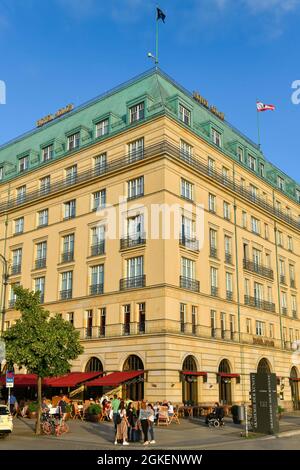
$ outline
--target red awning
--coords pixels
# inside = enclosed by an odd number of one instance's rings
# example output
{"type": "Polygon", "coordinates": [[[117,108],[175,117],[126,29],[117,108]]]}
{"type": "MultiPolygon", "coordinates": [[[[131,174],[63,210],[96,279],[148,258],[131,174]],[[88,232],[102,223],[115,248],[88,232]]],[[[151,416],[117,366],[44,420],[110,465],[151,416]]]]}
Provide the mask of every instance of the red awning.
{"type": "Polygon", "coordinates": [[[47,378],[44,382],[45,386],[55,387],[59,388],[66,387],[75,387],[79,384],[86,381],[93,379],[104,373],[102,372],[72,372],[60,377],[47,378]]]}
{"type": "Polygon", "coordinates": [[[240,376],[240,374],[231,373],[219,372],[216,374],[221,377],[228,378],[239,378],[240,376]]]}
{"type": "Polygon", "coordinates": [[[131,371],[115,372],[107,375],[103,377],[99,377],[96,379],[86,383],[85,385],[88,387],[97,386],[95,387],[117,386],[129,380],[144,374],[144,373],[143,369],[139,371],[131,371]]]}
{"type": "Polygon", "coordinates": [[[184,375],[201,376],[207,376],[207,372],[197,371],[182,371],[180,372],[184,375]]]}
{"type": "Polygon", "coordinates": [[[289,377],[289,380],[297,382],[300,382],[300,378],[296,377],[289,377]]]}

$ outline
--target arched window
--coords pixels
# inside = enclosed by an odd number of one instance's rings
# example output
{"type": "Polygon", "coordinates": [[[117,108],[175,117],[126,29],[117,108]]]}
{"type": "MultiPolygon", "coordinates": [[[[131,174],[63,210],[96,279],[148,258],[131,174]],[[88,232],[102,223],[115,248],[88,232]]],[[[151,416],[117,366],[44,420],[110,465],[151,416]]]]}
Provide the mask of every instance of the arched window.
{"type": "Polygon", "coordinates": [[[123,370],[126,371],[131,371],[144,370],[144,366],[142,361],[138,356],[134,355],[130,355],[127,359],[124,364],[123,370]]]}
{"type": "Polygon", "coordinates": [[[197,367],[195,359],[192,355],[190,355],[186,357],[183,363],[183,365],[182,370],[187,371],[197,371],[197,367]]]}
{"type": "Polygon", "coordinates": [[[257,369],[257,373],[271,374],[271,370],[269,362],[266,358],[262,358],[259,362],[257,369]]]}
{"type": "MultiPolygon", "coordinates": [[[[198,400],[198,390],[197,377],[190,375],[185,375],[182,381],[182,400],[184,404],[192,405],[197,404],[198,400]]],[[[197,372],[197,366],[195,358],[191,355],[188,355],[185,359],[182,366],[182,371],[197,372]]]]}
{"type": "Polygon", "coordinates": [[[230,365],[228,360],[227,359],[223,359],[220,364],[219,366],[219,370],[217,371],[225,373],[230,373],[230,365]]]}
{"type": "Polygon", "coordinates": [[[91,357],[86,365],[85,370],[85,372],[102,372],[103,370],[103,366],[101,361],[96,357],[91,357]]]}
{"type": "MultiPolygon", "coordinates": [[[[219,400],[221,404],[226,405],[230,405],[232,402],[232,397],[231,378],[229,377],[224,376],[220,375],[219,378],[219,400]]],[[[227,374],[230,374],[231,372],[229,361],[226,359],[224,359],[220,362],[218,370],[219,373],[227,374]]]]}
{"type": "MultiPolygon", "coordinates": [[[[142,375],[123,385],[123,391],[122,395],[124,398],[128,398],[134,401],[140,401],[144,399],[144,379],[143,375],[142,375]]],[[[142,360],[138,356],[134,355],[130,355],[126,360],[123,367],[123,371],[133,371],[144,370],[144,365],[142,360]]]]}

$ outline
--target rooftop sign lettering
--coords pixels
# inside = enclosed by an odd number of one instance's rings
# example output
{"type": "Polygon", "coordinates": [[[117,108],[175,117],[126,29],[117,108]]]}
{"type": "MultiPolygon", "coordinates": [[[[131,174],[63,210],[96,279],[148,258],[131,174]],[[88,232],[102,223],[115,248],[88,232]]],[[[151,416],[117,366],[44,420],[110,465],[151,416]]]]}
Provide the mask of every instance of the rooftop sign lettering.
{"type": "Polygon", "coordinates": [[[220,119],[221,119],[223,122],[225,118],[225,114],[221,112],[214,106],[209,104],[208,100],[202,97],[198,92],[194,91],[193,94],[193,99],[208,109],[220,119]]]}
{"type": "Polygon", "coordinates": [[[74,106],[73,104],[69,104],[65,107],[60,109],[54,114],[50,114],[40,119],[36,122],[36,126],[39,127],[40,127],[55,119],[60,117],[65,114],[73,110],[74,106]]]}

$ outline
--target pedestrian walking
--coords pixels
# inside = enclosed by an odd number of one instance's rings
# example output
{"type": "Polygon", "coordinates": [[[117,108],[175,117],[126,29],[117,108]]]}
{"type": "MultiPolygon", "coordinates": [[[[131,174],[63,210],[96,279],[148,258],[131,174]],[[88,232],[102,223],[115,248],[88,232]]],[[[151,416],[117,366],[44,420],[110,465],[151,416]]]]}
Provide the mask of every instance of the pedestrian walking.
{"type": "Polygon", "coordinates": [[[154,428],[155,412],[153,407],[151,403],[148,403],[147,410],[149,412],[148,425],[148,433],[150,437],[149,442],[151,444],[155,444],[156,442],[154,438],[154,428]]]}
{"type": "Polygon", "coordinates": [[[123,445],[129,445],[127,440],[128,438],[128,423],[125,405],[123,399],[120,403],[116,421],[117,423],[117,431],[115,439],[115,445],[117,444],[119,440],[123,440],[123,445]]]}
{"type": "Polygon", "coordinates": [[[143,445],[147,445],[149,444],[148,435],[149,421],[148,423],[149,414],[150,414],[148,410],[147,411],[146,402],[144,401],[142,401],[140,408],[139,417],[141,424],[144,437],[144,441],[143,445]]]}
{"type": "MultiPolygon", "coordinates": [[[[117,431],[117,420],[120,403],[120,401],[117,396],[117,394],[114,394],[114,397],[111,403],[111,407],[113,412],[113,419],[115,430],[116,433],[117,431]]],[[[104,404],[103,406],[105,406],[104,404]]]]}

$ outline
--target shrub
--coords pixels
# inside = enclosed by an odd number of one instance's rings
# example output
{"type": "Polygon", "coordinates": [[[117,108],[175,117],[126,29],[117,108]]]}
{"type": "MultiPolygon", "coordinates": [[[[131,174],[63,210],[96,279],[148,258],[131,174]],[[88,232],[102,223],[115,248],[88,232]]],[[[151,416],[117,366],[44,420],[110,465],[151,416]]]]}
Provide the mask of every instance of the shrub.
{"type": "Polygon", "coordinates": [[[30,413],[37,412],[38,410],[38,403],[36,402],[30,402],[28,406],[28,410],[30,413]]]}
{"type": "Polygon", "coordinates": [[[277,409],[277,413],[280,414],[284,412],[284,408],[279,405],[278,405],[277,409]]]}
{"type": "Polygon", "coordinates": [[[87,412],[88,414],[93,415],[99,415],[101,412],[101,406],[97,404],[92,404],[88,407],[87,412]]]}

